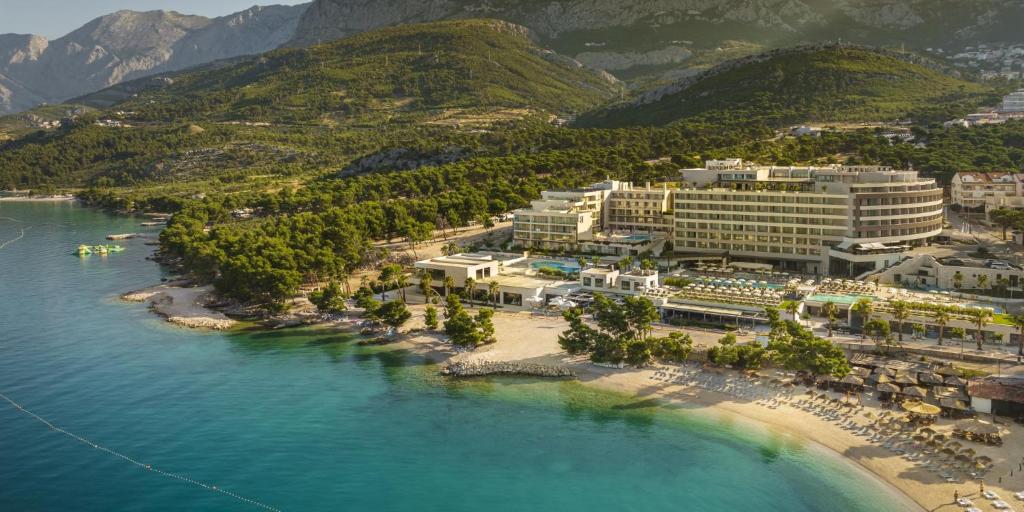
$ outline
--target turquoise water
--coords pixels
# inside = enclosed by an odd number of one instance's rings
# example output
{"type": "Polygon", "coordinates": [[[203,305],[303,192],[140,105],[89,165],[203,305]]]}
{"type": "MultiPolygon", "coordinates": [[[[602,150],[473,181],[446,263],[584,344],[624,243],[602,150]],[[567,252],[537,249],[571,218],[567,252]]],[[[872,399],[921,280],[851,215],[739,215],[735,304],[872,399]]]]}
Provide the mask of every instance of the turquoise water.
{"type": "Polygon", "coordinates": [[[867,298],[873,300],[877,298],[870,295],[860,295],[844,294],[840,295],[834,294],[814,294],[807,297],[805,300],[824,303],[830,301],[839,304],[847,304],[852,305],[862,298],[867,298]]]}
{"type": "MultiPolygon", "coordinates": [[[[222,333],[204,333],[170,327],[138,305],[118,302],[117,294],[158,281],[160,269],[144,259],[149,249],[139,240],[125,241],[123,254],[82,259],[67,254],[79,243],[99,243],[105,234],[138,231],[138,222],[65,205],[0,203],[0,216],[25,220],[23,224],[0,219],[0,245],[28,226],[25,237],[0,250],[0,391],[61,427],[158,468],[188,475],[284,511],[555,511],[646,510],[873,511],[901,509],[886,490],[840,461],[772,435],[750,433],[727,418],[659,408],[648,402],[594,392],[578,384],[511,380],[450,383],[436,378],[436,369],[402,351],[356,347],[349,336],[316,330],[222,333]]],[[[260,509],[218,493],[167,478],[60,435],[0,401],[0,511],[244,511],[260,509]]]]}
{"type": "Polygon", "coordinates": [[[578,273],[580,269],[579,265],[575,263],[550,260],[545,260],[543,261],[537,261],[530,263],[531,267],[535,269],[546,268],[561,271],[567,273],[578,273]]]}

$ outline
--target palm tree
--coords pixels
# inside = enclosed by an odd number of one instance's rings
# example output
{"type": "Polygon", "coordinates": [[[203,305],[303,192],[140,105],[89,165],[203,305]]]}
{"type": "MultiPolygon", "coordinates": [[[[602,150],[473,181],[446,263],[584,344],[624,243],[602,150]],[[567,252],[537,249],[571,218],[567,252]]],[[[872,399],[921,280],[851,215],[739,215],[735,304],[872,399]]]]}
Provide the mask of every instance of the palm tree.
{"type": "Polygon", "coordinates": [[[785,311],[793,316],[794,321],[800,324],[799,318],[797,314],[799,310],[799,303],[796,301],[789,300],[791,301],[786,301],[783,305],[785,311]]]}
{"type": "Polygon", "coordinates": [[[976,279],[976,288],[983,290],[987,288],[988,280],[988,276],[985,274],[979,274],[976,279]]]}
{"type": "Polygon", "coordinates": [[[866,340],[867,334],[863,327],[870,319],[873,312],[873,306],[869,298],[861,298],[854,303],[851,307],[851,311],[861,316],[862,320],[861,324],[862,326],[862,339],[866,340]]]}
{"type": "Polygon", "coordinates": [[[838,307],[833,301],[828,301],[823,304],[822,310],[825,315],[828,319],[828,337],[832,337],[834,329],[835,323],[838,313],[838,307]]]}
{"type": "Polygon", "coordinates": [[[932,317],[934,322],[939,326],[938,339],[938,345],[941,346],[943,341],[944,333],[946,327],[951,319],[949,311],[944,308],[934,310],[932,317]]]}
{"type": "Polygon", "coordinates": [[[619,261],[619,271],[629,272],[632,268],[633,260],[633,256],[628,255],[624,257],[619,261]]]}
{"type": "Polygon", "coordinates": [[[909,305],[903,301],[892,301],[890,304],[892,308],[892,316],[897,324],[897,329],[898,341],[902,344],[903,328],[905,320],[909,317],[910,311],[909,305]]]}
{"type": "Polygon", "coordinates": [[[649,258],[645,258],[641,260],[641,269],[647,272],[651,272],[657,268],[657,262],[654,260],[649,258]]]}
{"type": "Polygon", "coordinates": [[[576,256],[576,261],[579,266],[581,270],[585,269],[588,259],[584,256],[576,256]]]}
{"type": "Polygon", "coordinates": [[[981,351],[984,338],[984,334],[983,329],[993,317],[991,310],[980,308],[974,308],[969,314],[977,330],[976,333],[976,340],[977,350],[981,351]]]}
{"type": "Polygon", "coordinates": [[[1019,330],[1019,339],[1018,356],[1024,356],[1024,313],[1019,313],[1012,316],[1011,321],[1019,330]]]}
{"type": "Polygon", "coordinates": [[[475,279],[471,277],[467,277],[464,282],[464,287],[463,292],[467,302],[472,303],[474,296],[475,288],[476,284],[475,279]]]}
{"type": "Polygon", "coordinates": [[[445,276],[443,282],[445,293],[445,297],[448,297],[450,293],[454,290],[455,286],[454,278],[451,276],[445,276]]]}
{"type": "Polygon", "coordinates": [[[958,271],[954,274],[953,278],[954,286],[957,290],[958,289],[962,288],[964,276],[958,271]]]}
{"type": "Polygon", "coordinates": [[[490,300],[493,305],[497,305],[500,288],[500,284],[496,281],[490,281],[488,284],[488,293],[490,300]]]}

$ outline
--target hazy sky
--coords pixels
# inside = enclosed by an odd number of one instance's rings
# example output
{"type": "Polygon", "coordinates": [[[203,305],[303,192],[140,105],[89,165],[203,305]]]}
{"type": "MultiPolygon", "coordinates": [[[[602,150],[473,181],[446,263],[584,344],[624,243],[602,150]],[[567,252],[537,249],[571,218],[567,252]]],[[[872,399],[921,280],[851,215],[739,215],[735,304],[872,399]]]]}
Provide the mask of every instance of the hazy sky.
{"type": "Polygon", "coordinates": [[[310,0],[0,0],[0,33],[29,33],[42,35],[52,39],[62,36],[95,18],[121,9],[140,10],[173,10],[187,14],[195,14],[212,17],[236,12],[255,5],[285,4],[292,5],[306,2],[310,0]]]}

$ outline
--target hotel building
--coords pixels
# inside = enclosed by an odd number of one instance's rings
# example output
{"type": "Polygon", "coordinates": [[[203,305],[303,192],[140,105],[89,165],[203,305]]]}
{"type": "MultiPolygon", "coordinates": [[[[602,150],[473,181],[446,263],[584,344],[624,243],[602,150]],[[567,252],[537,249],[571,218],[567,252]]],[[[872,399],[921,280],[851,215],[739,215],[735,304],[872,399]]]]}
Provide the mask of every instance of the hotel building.
{"type": "Polygon", "coordinates": [[[608,180],[584,188],[542,192],[542,199],[531,202],[531,207],[514,211],[513,242],[517,247],[559,251],[571,251],[622,256],[648,251],[659,252],[665,241],[671,238],[673,227],[671,191],[667,185],[638,187],[626,182],[608,180]]]}
{"type": "Polygon", "coordinates": [[[902,171],[879,166],[763,167],[732,160],[708,162],[707,168],[682,170],[683,187],[674,194],[675,227],[674,248],[677,255],[693,254],[720,255],[733,262],[766,263],[785,270],[815,274],[830,274],[854,277],[896,263],[907,249],[923,244],[941,232],[943,221],[943,192],[932,179],[920,178],[915,171],[902,171]]]}
{"type": "Polygon", "coordinates": [[[921,245],[941,232],[943,221],[943,193],[934,180],[919,177],[917,173],[878,166],[781,167],[754,166],[737,159],[708,161],[704,168],[682,170],[679,183],[637,187],[627,182],[607,181],[579,190],[547,192],[528,209],[515,211],[514,244],[520,247],[624,255],[651,249],[657,255],[669,240],[678,258],[711,257],[753,267],[767,265],[788,271],[853,277],[897,263],[909,248],[921,245]]]}

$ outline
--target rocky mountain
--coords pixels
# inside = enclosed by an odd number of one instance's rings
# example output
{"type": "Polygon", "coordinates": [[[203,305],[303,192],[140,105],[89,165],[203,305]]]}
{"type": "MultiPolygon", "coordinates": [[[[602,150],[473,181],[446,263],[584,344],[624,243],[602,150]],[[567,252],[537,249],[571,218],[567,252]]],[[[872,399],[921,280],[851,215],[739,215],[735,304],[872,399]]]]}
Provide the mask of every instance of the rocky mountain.
{"type": "Polygon", "coordinates": [[[259,56],[220,61],[185,71],[133,80],[75,100],[84,104],[99,107],[113,106],[132,113],[133,120],[162,121],[192,120],[276,124],[346,123],[391,120],[404,116],[429,117],[434,123],[456,122],[450,119],[434,119],[443,112],[453,115],[474,112],[495,116],[495,110],[516,109],[570,114],[603,104],[618,93],[621,86],[612,78],[535,45],[524,27],[498,20],[457,20],[382,28],[310,47],[279,49],[259,56]]]}
{"type": "Polygon", "coordinates": [[[315,0],[300,21],[293,45],[313,44],[382,26],[442,19],[484,17],[507,20],[529,27],[544,45],[589,65],[610,71],[623,79],[639,73],[656,74],[685,65],[705,68],[728,58],[757,53],[765,49],[836,40],[879,46],[897,46],[950,53],[981,44],[1024,42],[1024,2],[1015,0],[771,0],[530,0],[315,0]]]}
{"type": "Polygon", "coordinates": [[[229,57],[261,53],[279,46],[293,37],[298,22],[307,5],[254,7],[234,14],[213,19],[164,11],[121,11],[95,19],[63,37],[52,41],[40,36],[8,34],[0,36],[0,113],[18,112],[42,103],[55,103],[128,80],[156,73],[177,70],[229,57]]]}

